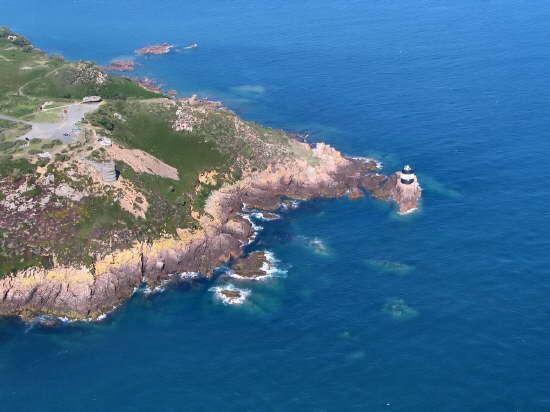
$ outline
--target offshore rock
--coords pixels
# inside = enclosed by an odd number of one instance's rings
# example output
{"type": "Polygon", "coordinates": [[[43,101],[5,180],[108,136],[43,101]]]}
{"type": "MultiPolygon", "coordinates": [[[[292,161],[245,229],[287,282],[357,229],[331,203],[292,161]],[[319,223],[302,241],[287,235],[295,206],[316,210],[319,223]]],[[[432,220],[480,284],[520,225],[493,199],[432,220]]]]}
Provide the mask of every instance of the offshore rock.
{"type": "Polygon", "coordinates": [[[161,45],[154,45],[146,46],[140,49],[136,50],[135,51],[134,53],[138,55],[158,55],[165,54],[169,53],[174,46],[170,44],[163,44],[161,45]]]}
{"type": "Polygon", "coordinates": [[[267,259],[266,252],[262,251],[257,251],[249,254],[247,257],[238,259],[232,267],[238,277],[242,279],[250,279],[252,280],[266,277],[268,275],[264,269],[265,265],[268,263],[267,259]]]}

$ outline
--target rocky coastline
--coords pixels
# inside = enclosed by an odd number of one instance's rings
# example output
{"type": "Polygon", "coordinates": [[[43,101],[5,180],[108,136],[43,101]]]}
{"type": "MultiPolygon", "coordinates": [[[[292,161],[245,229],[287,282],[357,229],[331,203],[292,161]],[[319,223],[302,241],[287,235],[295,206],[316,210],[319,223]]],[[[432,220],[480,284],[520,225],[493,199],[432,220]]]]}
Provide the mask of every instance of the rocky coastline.
{"type": "Polygon", "coordinates": [[[204,214],[196,217],[201,226],[198,230],[178,230],[178,238],[169,237],[157,239],[151,243],[136,243],[132,248],[116,252],[97,260],[92,267],[56,267],[49,269],[32,268],[0,280],[0,315],[17,316],[26,319],[43,314],[77,320],[96,320],[131,297],[138,288],[145,283],[151,288],[170,280],[174,273],[195,272],[206,278],[211,277],[215,268],[241,256],[245,245],[254,234],[252,224],[240,215],[244,206],[270,211],[280,209],[284,198],[306,200],[321,197],[335,198],[344,196],[357,197],[357,190],[366,190],[379,199],[397,202],[401,214],[416,208],[420,195],[420,188],[405,193],[399,185],[399,171],[389,177],[378,173],[376,162],[345,157],[339,152],[326,144],[320,143],[313,147],[303,143],[304,147],[318,161],[314,167],[306,161],[270,165],[266,170],[249,173],[236,183],[224,186],[212,193],[207,200],[204,214]]]}

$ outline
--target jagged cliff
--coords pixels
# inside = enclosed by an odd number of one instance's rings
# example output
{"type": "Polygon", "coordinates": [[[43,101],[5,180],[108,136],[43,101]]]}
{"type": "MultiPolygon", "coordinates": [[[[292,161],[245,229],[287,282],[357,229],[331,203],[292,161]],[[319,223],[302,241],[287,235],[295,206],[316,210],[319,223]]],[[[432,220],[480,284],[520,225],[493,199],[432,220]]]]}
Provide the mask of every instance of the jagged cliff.
{"type": "Polygon", "coordinates": [[[44,313],[76,319],[95,319],[130,297],[139,286],[145,282],[152,286],[169,279],[172,274],[184,272],[197,272],[206,277],[210,276],[216,267],[242,254],[242,247],[253,233],[252,225],[240,215],[243,205],[272,211],[280,206],[282,197],[301,199],[309,199],[317,197],[337,197],[352,193],[362,187],[382,199],[396,201],[402,213],[415,208],[420,195],[419,185],[413,190],[405,190],[399,185],[398,173],[389,177],[374,172],[375,162],[346,158],[330,146],[321,143],[312,148],[303,143],[304,148],[316,160],[316,164],[303,160],[272,165],[265,170],[249,173],[236,183],[225,185],[210,194],[202,215],[196,217],[200,223],[200,229],[178,229],[178,237],[161,238],[149,243],[136,243],[133,247],[110,254],[96,261],[91,269],[86,267],[55,267],[51,269],[29,269],[7,278],[0,280],[0,314],[27,317],[44,313]]]}

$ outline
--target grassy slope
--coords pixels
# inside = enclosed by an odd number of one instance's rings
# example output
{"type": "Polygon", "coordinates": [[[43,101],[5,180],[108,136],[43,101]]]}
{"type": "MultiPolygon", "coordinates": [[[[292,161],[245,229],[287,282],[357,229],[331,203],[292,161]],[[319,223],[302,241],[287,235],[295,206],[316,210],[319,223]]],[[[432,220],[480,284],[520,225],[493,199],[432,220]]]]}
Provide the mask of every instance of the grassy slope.
{"type": "MultiPolygon", "coordinates": [[[[149,232],[154,233],[168,232],[175,233],[176,227],[192,227],[194,223],[190,216],[191,206],[196,210],[200,211],[203,201],[199,200],[201,193],[195,193],[195,187],[198,183],[197,177],[202,171],[215,169],[219,172],[226,172],[229,164],[227,157],[212,142],[208,142],[201,135],[174,131],[170,125],[175,111],[173,105],[153,101],[125,102],[116,101],[104,106],[87,117],[91,123],[107,129],[114,140],[125,147],[143,150],[177,169],[180,180],[174,180],[145,173],[137,173],[124,163],[117,161],[117,167],[122,176],[132,181],[147,199],[150,205],[145,224],[150,226],[149,232]],[[122,120],[115,117],[115,113],[122,115],[122,120]]],[[[205,184],[204,190],[210,189],[205,184]]]]}
{"type": "Polygon", "coordinates": [[[78,64],[72,63],[64,63],[63,66],[45,76],[33,80],[26,85],[22,91],[27,95],[37,97],[44,97],[50,99],[80,99],[85,96],[92,95],[99,95],[106,99],[129,98],[127,97],[140,98],[147,98],[158,97],[158,94],[144,89],[125,77],[110,77],[105,84],[99,86],[89,82],[79,83],[73,83],[72,80],[76,71],[78,71],[78,64]]]}

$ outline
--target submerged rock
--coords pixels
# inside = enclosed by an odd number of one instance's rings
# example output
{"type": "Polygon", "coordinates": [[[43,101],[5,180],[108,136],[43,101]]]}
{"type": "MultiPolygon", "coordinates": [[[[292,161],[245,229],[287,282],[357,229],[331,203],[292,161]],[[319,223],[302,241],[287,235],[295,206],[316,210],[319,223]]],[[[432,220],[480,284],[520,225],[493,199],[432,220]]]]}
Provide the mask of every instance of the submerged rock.
{"type": "Polygon", "coordinates": [[[410,265],[394,261],[384,260],[370,259],[366,261],[367,265],[371,267],[380,271],[394,273],[398,275],[405,275],[411,271],[414,268],[410,265]]]}
{"type": "Polygon", "coordinates": [[[298,236],[299,240],[309,249],[315,253],[319,255],[328,256],[330,253],[330,249],[323,240],[317,237],[310,238],[303,236],[298,236]]]}
{"type": "Polygon", "coordinates": [[[31,320],[31,326],[55,327],[58,327],[63,325],[63,320],[60,318],[48,315],[41,315],[36,317],[31,320]]]}
{"type": "Polygon", "coordinates": [[[409,320],[418,316],[418,311],[406,304],[404,300],[400,298],[388,298],[382,308],[382,312],[387,315],[397,320],[409,320]]]}

